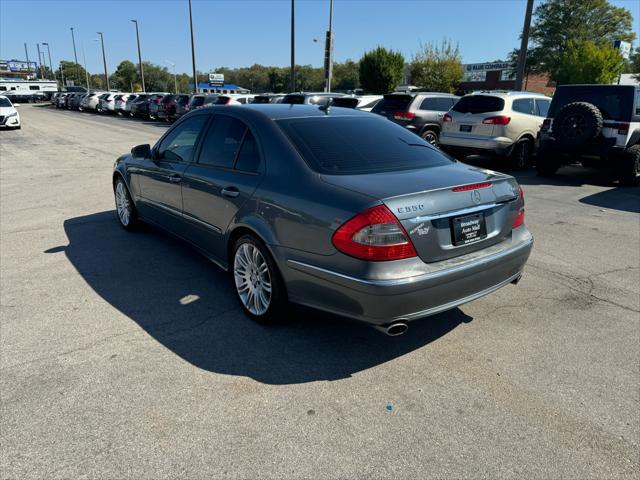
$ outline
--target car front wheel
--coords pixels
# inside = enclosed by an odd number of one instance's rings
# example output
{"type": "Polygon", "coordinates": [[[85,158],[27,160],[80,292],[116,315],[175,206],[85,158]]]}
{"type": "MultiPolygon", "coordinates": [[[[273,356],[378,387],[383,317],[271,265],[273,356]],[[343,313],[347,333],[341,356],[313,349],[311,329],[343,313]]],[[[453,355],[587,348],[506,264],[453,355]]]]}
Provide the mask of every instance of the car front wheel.
{"type": "Polygon", "coordinates": [[[235,244],[232,262],[233,281],[236,293],[245,314],[255,321],[265,324],[274,323],[277,319],[277,313],[281,312],[286,302],[285,290],[277,267],[265,246],[257,239],[251,235],[244,235],[235,244]]]}
{"type": "Polygon", "coordinates": [[[117,216],[120,223],[123,228],[130,231],[136,227],[138,222],[136,210],[126,185],[122,178],[118,178],[115,183],[114,190],[116,209],[117,216]]]}

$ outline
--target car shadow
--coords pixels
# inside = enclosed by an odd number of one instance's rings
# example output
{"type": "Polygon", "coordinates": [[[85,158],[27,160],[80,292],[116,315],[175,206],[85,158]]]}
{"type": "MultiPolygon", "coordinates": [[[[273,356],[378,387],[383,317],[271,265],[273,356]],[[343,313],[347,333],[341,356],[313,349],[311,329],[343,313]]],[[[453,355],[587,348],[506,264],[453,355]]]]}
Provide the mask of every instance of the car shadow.
{"type": "Polygon", "coordinates": [[[118,225],[113,210],[65,220],[64,225],[69,245],[51,247],[45,253],[65,255],[87,283],[107,302],[139,325],[152,337],[171,351],[196,367],[216,373],[245,376],[269,384],[288,384],[341,379],[396,358],[430,343],[473,319],[457,309],[412,323],[408,333],[399,337],[389,337],[365,325],[304,307],[291,306],[288,320],[269,327],[256,324],[244,316],[238,304],[227,274],[183,243],[151,227],[143,226],[135,233],[127,233],[118,225]]]}

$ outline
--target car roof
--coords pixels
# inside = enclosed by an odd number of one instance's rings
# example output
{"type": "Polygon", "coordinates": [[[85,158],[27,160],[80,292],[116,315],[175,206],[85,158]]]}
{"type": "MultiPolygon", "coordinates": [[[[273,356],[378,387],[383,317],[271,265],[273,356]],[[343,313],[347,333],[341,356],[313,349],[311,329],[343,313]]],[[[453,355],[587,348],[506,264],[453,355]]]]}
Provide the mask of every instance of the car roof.
{"type": "Polygon", "coordinates": [[[448,97],[457,97],[456,95],[448,93],[440,92],[430,92],[414,91],[409,92],[393,92],[384,95],[385,97],[393,95],[394,96],[401,96],[403,95],[413,97],[420,95],[423,96],[448,97]]]}
{"type": "Polygon", "coordinates": [[[277,120],[291,118],[338,116],[342,117],[357,116],[372,117],[370,113],[349,108],[331,107],[327,109],[314,105],[288,104],[274,104],[267,103],[263,104],[249,104],[241,106],[234,106],[230,105],[212,108],[217,109],[219,108],[221,112],[226,111],[249,112],[265,116],[273,120],[277,120]]]}
{"type": "Polygon", "coordinates": [[[518,96],[528,96],[526,97],[535,96],[549,98],[545,95],[540,93],[524,91],[512,91],[490,90],[482,90],[478,91],[474,91],[466,95],[471,96],[476,95],[493,96],[502,98],[518,96]]]}

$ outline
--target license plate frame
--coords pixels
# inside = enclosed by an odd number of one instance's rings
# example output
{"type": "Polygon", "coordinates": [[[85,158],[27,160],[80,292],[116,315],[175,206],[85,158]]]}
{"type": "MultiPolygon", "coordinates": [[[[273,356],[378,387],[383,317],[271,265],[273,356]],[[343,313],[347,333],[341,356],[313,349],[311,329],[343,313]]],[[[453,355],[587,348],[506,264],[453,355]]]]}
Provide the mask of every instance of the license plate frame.
{"type": "Polygon", "coordinates": [[[470,133],[472,130],[472,125],[460,125],[460,132],[470,133]]]}
{"type": "Polygon", "coordinates": [[[472,244],[483,240],[487,237],[486,222],[484,211],[471,214],[452,218],[451,221],[451,227],[452,241],[454,246],[460,246],[472,244]]]}

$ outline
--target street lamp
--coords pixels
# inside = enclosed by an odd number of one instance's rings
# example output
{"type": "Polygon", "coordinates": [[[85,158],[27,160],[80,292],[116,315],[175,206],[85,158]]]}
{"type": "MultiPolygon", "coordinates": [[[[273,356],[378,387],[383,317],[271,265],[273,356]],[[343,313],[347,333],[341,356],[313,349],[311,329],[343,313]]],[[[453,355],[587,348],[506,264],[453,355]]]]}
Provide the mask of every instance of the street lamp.
{"type": "Polygon", "coordinates": [[[290,30],[291,50],[290,52],[291,56],[291,68],[290,66],[291,87],[290,85],[291,92],[295,92],[295,85],[296,81],[295,76],[295,6],[294,4],[295,0],[291,0],[291,32],[290,30]]]}
{"type": "Polygon", "coordinates": [[[51,71],[52,74],[55,80],[55,73],[54,73],[52,64],[50,50],[50,46],[47,42],[43,42],[42,45],[46,46],[49,60],[49,64],[51,71]]]}
{"type": "Polygon", "coordinates": [[[74,58],[77,66],[78,62],[76,48],[74,33],[74,27],[70,27],[72,38],[74,54],[74,58]]]}
{"type": "Polygon", "coordinates": [[[140,43],[139,34],[138,23],[139,22],[135,19],[130,20],[135,24],[137,43],[139,61],[140,73],[141,80],[143,93],[146,93],[146,89],[145,85],[143,65],[142,63],[140,43]]]}
{"type": "Polygon", "coordinates": [[[175,63],[167,60],[164,62],[172,66],[174,75],[174,93],[178,94],[177,83],[177,77],[175,67],[175,63]]]}
{"type": "Polygon", "coordinates": [[[104,69],[105,78],[106,90],[110,91],[108,72],[106,61],[105,51],[104,47],[103,34],[102,32],[97,32],[97,33],[100,37],[101,44],[104,69]]]}
{"type": "Polygon", "coordinates": [[[330,9],[329,24],[329,28],[327,36],[326,57],[326,91],[329,92],[331,91],[331,87],[333,64],[333,36],[332,29],[333,7],[333,0],[330,0],[330,9]]]}
{"type": "Polygon", "coordinates": [[[193,87],[193,94],[197,93],[197,84],[198,86],[196,68],[195,53],[194,38],[192,16],[192,4],[191,0],[188,0],[189,10],[189,18],[191,38],[192,61],[193,75],[194,86],[193,87]]]}

